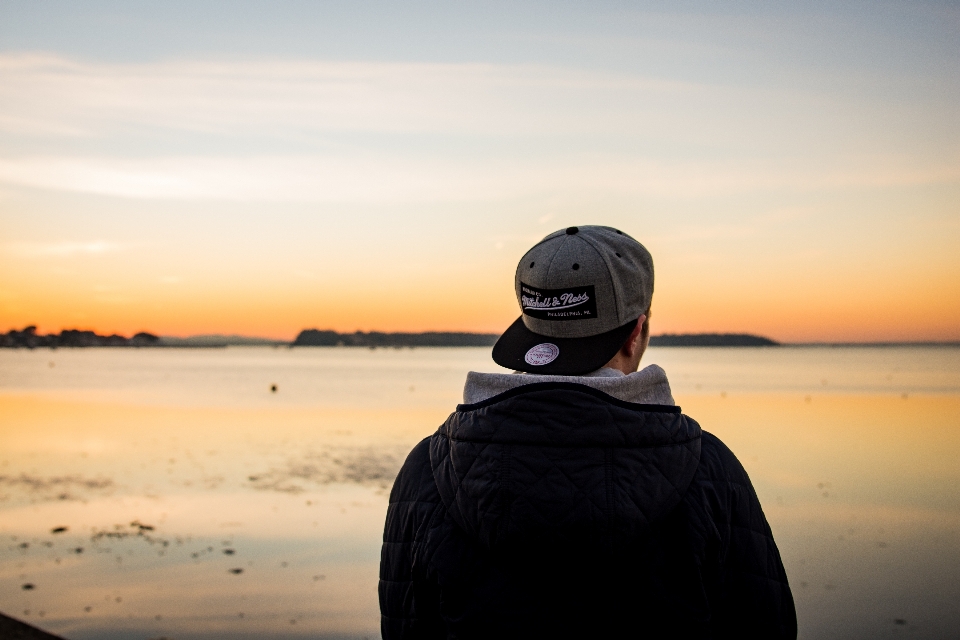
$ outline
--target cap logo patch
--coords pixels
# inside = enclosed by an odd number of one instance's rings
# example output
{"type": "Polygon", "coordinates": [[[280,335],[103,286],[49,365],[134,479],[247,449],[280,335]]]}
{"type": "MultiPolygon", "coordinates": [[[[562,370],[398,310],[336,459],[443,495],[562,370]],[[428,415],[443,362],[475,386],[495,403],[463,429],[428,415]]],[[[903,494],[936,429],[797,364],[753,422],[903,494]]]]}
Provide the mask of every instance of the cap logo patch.
{"type": "Polygon", "coordinates": [[[542,366],[554,361],[559,356],[559,349],[555,344],[549,343],[541,343],[529,349],[526,353],[524,359],[527,364],[534,366],[542,366]]]}
{"type": "Polygon", "coordinates": [[[523,314],[539,319],[560,321],[590,319],[597,317],[597,307],[594,289],[594,285],[568,287],[563,289],[543,289],[531,286],[521,282],[521,295],[520,300],[523,314]]]}

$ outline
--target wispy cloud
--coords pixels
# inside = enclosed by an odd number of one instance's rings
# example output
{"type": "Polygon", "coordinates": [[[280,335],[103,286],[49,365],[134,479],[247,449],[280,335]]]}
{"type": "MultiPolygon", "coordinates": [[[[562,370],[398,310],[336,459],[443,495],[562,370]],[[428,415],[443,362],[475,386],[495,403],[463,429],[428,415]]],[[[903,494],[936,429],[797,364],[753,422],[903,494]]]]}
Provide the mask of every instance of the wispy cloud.
{"type": "Polygon", "coordinates": [[[133,198],[369,203],[457,201],[485,201],[526,196],[620,194],[678,198],[705,197],[760,190],[879,187],[954,182],[960,179],[960,156],[919,154],[907,148],[881,148],[874,129],[866,146],[854,139],[865,109],[825,107],[821,97],[785,91],[678,82],[627,74],[531,65],[302,61],[181,61],[129,64],[83,62],[52,55],[0,54],[0,135],[15,138],[19,152],[0,155],[0,184],[133,198]],[[44,154],[51,146],[71,151],[44,154]]]}
{"type": "Polygon", "coordinates": [[[110,242],[97,240],[90,242],[79,242],[69,241],[46,243],[33,243],[25,242],[8,244],[6,247],[8,252],[17,255],[27,257],[54,257],[61,258],[86,255],[98,255],[121,250],[121,245],[110,242]]]}
{"type": "Polygon", "coordinates": [[[704,92],[704,87],[673,81],[604,72],[600,73],[534,65],[422,64],[387,62],[275,61],[186,61],[132,64],[85,63],[51,55],[0,54],[0,129],[39,135],[93,136],[125,127],[149,127],[215,134],[249,134],[253,126],[260,135],[306,132],[352,131],[405,133],[440,132],[505,134],[568,131],[620,131],[645,110],[642,99],[664,94],[686,96],[704,92]],[[629,103],[612,98],[632,98],[629,103]]]}
{"type": "MultiPolygon", "coordinates": [[[[641,195],[684,199],[777,189],[807,190],[820,188],[881,187],[944,183],[960,180],[960,166],[918,166],[908,159],[880,161],[868,159],[855,169],[840,163],[809,166],[801,163],[674,161],[605,154],[573,154],[529,161],[521,158],[491,162],[474,158],[445,158],[384,153],[235,157],[170,157],[139,159],[100,157],[32,157],[0,160],[0,182],[31,187],[134,198],[243,201],[384,203],[393,202],[489,201],[535,194],[580,194],[641,195]]],[[[68,255],[116,250],[110,243],[59,243],[21,250],[33,254],[68,255]]]]}

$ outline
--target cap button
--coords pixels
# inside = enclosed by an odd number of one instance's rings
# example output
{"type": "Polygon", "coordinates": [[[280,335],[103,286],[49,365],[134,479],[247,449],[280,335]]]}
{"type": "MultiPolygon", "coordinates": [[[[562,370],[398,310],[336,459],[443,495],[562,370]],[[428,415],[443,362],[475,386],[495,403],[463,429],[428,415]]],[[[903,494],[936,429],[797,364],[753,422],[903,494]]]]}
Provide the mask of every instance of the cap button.
{"type": "Polygon", "coordinates": [[[577,226],[573,226],[566,229],[566,234],[568,235],[572,235],[577,234],[579,230],[577,226]]]}

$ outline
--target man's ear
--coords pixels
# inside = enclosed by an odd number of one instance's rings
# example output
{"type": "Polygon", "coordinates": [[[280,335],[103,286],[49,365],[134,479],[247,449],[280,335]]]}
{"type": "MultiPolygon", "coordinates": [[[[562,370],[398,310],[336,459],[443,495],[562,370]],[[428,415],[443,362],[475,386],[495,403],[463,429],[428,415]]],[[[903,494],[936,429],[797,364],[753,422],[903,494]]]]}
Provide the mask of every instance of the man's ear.
{"type": "Polygon", "coordinates": [[[635,327],[621,348],[622,353],[629,358],[632,358],[641,347],[641,336],[643,329],[643,325],[646,320],[646,315],[641,315],[638,319],[635,327]]]}

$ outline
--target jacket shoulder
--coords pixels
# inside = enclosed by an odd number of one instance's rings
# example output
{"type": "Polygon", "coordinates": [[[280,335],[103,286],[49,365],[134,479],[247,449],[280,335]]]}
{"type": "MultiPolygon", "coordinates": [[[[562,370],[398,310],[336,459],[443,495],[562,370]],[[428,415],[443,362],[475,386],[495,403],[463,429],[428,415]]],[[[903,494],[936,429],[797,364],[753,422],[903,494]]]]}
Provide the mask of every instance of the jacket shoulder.
{"type": "Polygon", "coordinates": [[[726,538],[731,534],[730,529],[750,530],[763,537],[771,537],[769,526],[763,513],[756,492],[746,471],[735,455],[721,440],[711,433],[703,431],[701,437],[701,453],[700,462],[687,494],[686,501],[695,503],[697,511],[722,532],[722,537],[726,538]]]}
{"type": "Polygon", "coordinates": [[[728,482],[752,487],[748,474],[732,450],[723,443],[718,437],[707,431],[701,431],[701,443],[700,472],[697,479],[718,482],[728,482]]]}
{"type": "Polygon", "coordinates": [[[686,503],[699,517],[705,538],[704,543],[716,563],[717,574],[710,576],[708,581],[713,587],[715,625],[730,632],[731,636],[750,637],[795,638],[797,633],[796,615],[791,591],[778,549],[754,488],[746,471],[734,454],[719,438],[705,431],[701,435],[701,457],[700,466],[686,498],[686,503]]]}
{"type": "Polygon", "coordinates": [[[419,442],[410,452],[400,470],[392,488],[389,501],[391,505],[396,503],[422,500],[435,501],[430,499],[435,492],[430,491],[431,486],[435,487],[433,480],[430,461],[429,446],[431,437],[429,436],[419,442]]]}
{"type": "Polygon", "coordinates": [[[384,533],[384,545],[411,545],[424,522],[440,503],[440,497],[432,474],[429,456],[429,436],[416,445],[408,455],[395,481],[390,494],[384,533]]]}

